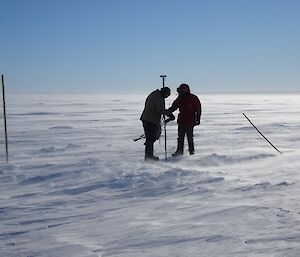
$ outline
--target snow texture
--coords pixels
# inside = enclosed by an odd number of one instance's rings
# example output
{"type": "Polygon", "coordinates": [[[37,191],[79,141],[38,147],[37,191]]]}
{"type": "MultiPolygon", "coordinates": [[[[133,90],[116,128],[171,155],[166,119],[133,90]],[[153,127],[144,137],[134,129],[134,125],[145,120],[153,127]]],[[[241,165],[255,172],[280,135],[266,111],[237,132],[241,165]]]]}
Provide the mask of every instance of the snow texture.
{"type": "MultiPolygon", "coordinates": [[[[300,134],[300,94],[198,94],[203,106],[201,125],[195,128],[195,156],[189,156],[186,151],[182,158],[170,158],[165,163],[163,138],[155,144],[155,153],[162,159],[157,163],[144,163],[144,139],[134,143],[133,139],[144,133],[139,119],[146,96],[141,95],[53,94],[12,94],[7,96],[7,106],[9,141],[9,165],[5,161],[4,135],[0,138],[0,257],[100,257],[162,257],[234,256],[253,257],[300,257],[300,134]],[[255,130],[242,114],[244,111],[252,121],[283,154],[276,152],[255,130]]],[[[175,151],[177,134],[176,121],[167,125],[168,156],[175,151]]],[[[166,100],[167,107],[174,99],[175,95],[166,100]]]]}

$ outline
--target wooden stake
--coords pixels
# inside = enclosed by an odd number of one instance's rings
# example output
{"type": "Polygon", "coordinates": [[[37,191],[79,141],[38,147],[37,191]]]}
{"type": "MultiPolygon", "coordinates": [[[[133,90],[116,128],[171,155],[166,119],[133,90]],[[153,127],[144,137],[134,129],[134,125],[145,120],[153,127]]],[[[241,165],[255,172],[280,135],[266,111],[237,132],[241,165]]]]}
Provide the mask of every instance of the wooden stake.
{"type": "Polygon", "coordinates": [[[4,75],[2,75],[2,84],[3,100],[3,107],[4,123],[5,137],[6,153],[6,161],[8,164],[8,144],[7,127],[6,110],[5,100],[5,96],[4,79],[4,75]]]}

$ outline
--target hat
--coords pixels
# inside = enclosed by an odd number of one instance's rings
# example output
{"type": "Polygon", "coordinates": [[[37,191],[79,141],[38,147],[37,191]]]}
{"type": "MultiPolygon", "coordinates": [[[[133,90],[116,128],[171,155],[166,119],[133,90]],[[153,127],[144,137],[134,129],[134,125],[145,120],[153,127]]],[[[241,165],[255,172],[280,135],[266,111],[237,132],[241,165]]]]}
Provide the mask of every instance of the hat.
{"type": "Polygon", "coordinates": [[[177,88],[177,92],[180,93],[185,94],[183,93],[188,93],[189,94],[190,93],[190,89],[188,85],[186,84],[182,84],[177,88]]]}
{"type": "Polygon", "coordinates": [[[161,88],[161,90],[162,94],[166,97],[170,96],[171,92],[170,88],[168,87],[165,87],[161,88]]]}

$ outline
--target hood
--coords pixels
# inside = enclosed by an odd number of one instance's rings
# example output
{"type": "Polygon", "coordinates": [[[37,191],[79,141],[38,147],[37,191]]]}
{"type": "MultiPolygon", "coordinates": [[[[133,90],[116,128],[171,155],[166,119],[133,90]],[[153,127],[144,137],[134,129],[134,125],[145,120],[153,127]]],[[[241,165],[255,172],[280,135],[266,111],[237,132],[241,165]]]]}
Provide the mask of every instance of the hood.
{"type": "Polygon", "coordinates": [[[190,94],[190,89],[188,85],[186,84],[182,84],[177,88],[177,92],[180,94],[190,94]]]}

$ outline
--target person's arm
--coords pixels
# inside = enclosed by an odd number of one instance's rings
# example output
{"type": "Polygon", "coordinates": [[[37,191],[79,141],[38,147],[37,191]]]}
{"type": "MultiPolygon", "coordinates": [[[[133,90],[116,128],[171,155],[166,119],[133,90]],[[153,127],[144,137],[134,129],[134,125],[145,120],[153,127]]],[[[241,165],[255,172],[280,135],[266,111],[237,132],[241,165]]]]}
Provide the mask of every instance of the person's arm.
{"type": "Polygon", "coordinates": [[[168,118],[163,122],[166,124],[171,121],[175,120],[175,116],[171,113],[169,113],[168,118]]]}
{"type": "Polygon", "coordinates": [[[171,109],[166,110],[165,108],[165,104],[164,99],[157,99],[156,104],[156,108],[157,112],[161,114],[161,115],[165,115],[169,117],[172,117],[173,115],[171,111],[169,110],[171,109]]]}
{"type": "Polygon", "coordinates": [[[201,103],[198,97],[196,95],[195,97],[194,105],[195,113],[195,125],[199,125],[200,123],[200,121],[202,113],[202,108],[201,103]]]}
{"type": "Polygon", "coordinates": [[[179,100],[180,99],[176,98],[169,109],[167,110],[172,113],[173,112],[179,108],[179,100]]]}

